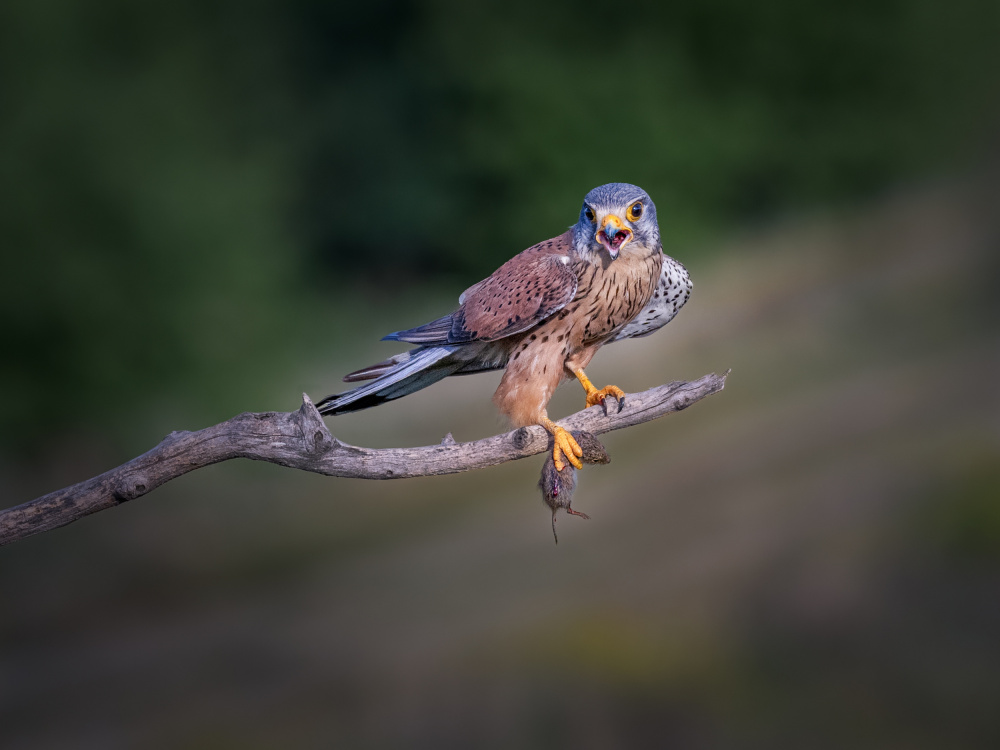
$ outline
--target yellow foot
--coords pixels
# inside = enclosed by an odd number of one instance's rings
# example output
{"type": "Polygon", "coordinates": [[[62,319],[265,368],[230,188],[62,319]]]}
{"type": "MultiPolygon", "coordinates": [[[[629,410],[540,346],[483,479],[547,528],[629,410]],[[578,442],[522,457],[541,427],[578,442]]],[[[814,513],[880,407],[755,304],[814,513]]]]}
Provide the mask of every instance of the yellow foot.
{"type": "Polygon", "coordinates": [[[583,451],[571,433],[564,428],[557,426],[547,419],[543,425],[553,436],[553,461],[556,470],[560,472],[565,468],[564,458],[577,469],[582,469],[583,465],[581,459],[583,451]]]}
{"type": "Polygon", "coordinates": [[[613,396],[616,400],[618,404],[617,412],[621,412],[625,403],[625,391],[613,385],[609,385],[604,388],[599,390],[595,388],[587,392],[586,403],[587,407],[602,404],[606,416],[608,413],[608,409],[606,400],[609,396],[613,396]]]}

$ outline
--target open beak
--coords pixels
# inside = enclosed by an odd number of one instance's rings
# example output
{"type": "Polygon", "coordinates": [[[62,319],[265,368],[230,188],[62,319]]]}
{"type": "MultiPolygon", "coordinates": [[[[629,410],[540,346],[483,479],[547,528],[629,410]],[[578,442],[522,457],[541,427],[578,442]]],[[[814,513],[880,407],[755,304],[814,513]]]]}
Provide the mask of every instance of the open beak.
{"type": "Polygon", "coordinates": [[[618,216],[609,213],[602,221],[600,227],[595,235],[595,239],[608,250],[612,260],[617,258],[622,247],[632,239],[632,230],[626,227],[618,216]]]}

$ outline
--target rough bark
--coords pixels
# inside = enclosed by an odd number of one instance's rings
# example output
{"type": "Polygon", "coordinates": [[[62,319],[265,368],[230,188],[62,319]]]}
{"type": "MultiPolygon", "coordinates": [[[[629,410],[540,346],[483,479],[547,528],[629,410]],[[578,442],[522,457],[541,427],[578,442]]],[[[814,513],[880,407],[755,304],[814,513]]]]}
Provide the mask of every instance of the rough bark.
{"type": "MultiPolygon", "coordinates": [[[[0,512],[0,545],[63,526],[87,515],[145,495],[166,482],[198,468],[234,458],[258,460],[330,476],[376,479],[392,479],[455,473],[482,468],[542,453],[551,445],[548,433],[542,427],[526,427],[477,441],[461,443],[446,439],[439,445],[391,449],[369,449],[346,444],[333,437],[308,396],[304,394],[302,407],[294,412],[244,413],[224,422],[195,432],[179,431],[171,433],[152,450],[101,475],[0,512]]],[[[597,434],[637,425],[683,409],[701,399],[723,389],[727,374],[709,374],[690,382],[674,382],[627,396],[623,411],[605,415],[600,407],[590,407],[557,423],[571,430],[583,430],[597,434]]]]}

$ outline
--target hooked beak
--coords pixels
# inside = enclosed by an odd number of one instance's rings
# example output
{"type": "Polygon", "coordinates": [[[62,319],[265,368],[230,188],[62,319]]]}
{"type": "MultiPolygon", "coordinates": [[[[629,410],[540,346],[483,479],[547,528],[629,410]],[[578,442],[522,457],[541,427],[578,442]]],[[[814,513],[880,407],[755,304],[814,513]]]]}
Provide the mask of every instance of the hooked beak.
{"type": "Polygon", "coordinates": [[[613,214],[608,214],[602,221],[600,227],[595,235],[596,240],[607,249],[612,260],[616,259],[620,253],[621,248],[631,240],[633,235],[632,230],[626,227],[621,220],[613,214]]]}

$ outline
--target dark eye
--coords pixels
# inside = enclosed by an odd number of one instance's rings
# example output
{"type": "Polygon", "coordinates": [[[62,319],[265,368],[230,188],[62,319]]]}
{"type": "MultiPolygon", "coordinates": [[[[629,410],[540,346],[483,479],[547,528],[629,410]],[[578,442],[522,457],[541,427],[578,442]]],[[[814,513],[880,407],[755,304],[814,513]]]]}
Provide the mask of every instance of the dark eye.
{"type": "Polygon", "coordinates": [[[589,206],[584,208],[584,214],[589,221],[594,222],[596,217],[594,212],[589,206]]]}
{"type": "Polygon", "coordinates": [[[640,202],[636,202],[628,208],[627,217],[630,221],[636,221],[641,217],[643,210],[643,204],[640,202]]]}

